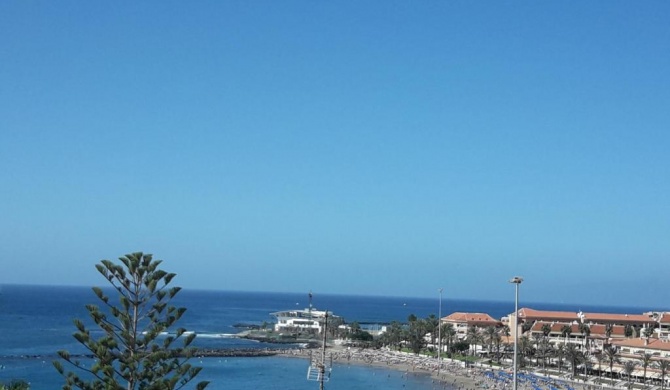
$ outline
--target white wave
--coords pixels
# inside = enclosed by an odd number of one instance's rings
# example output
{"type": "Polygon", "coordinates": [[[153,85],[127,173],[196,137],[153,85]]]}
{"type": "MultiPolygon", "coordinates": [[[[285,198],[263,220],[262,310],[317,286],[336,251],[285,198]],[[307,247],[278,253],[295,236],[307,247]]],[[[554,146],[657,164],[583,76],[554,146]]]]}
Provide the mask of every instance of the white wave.
{"type": "Polygon", "coordinates": [[[222,333],[198,333],[197,336],[199,338],[236,338],[238,334],[222,333]]]}
{"type": "MultiPolygon", "coordinates": [[[[170,333],[166,332],[160,332],[159,335],[162,336],[166,336],[170,333]]],[[[140,333],[143,335],[145,335],[149,333],[150,332],[144,331],[140,333]]]]}

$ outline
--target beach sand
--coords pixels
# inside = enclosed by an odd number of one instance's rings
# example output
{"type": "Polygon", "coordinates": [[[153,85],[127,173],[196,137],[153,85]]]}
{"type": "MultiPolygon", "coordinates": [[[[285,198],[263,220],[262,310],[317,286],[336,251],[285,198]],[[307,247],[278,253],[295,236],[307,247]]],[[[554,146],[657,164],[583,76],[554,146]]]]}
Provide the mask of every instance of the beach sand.
{"type": "MultiPolygon", "coordinates": [[[[362,349],[350,347],[336,346],[328,348],[326,354],[328,360],[332,357],[333,362],[337,364],[350,364],[388,368],[402,372],[406,375],[430,375],[436,384],[441,384],[444,389],[474,390],[481,387],[485,382],[482,368],[464,368],[462,362],[443,359],[438,371],[438,363],[436,358],[383,349],[378,350],[372,349],[362,349]]],[[[282,351],[279,355],[287,357],[308,358],[313,354],[318,355],[322,351],[318,349],[294,349],[282,351]]]]}
{"type": "MultiPolygon", "coordinates": [[[[497,379],[491,378],[492,373],[502,370],[498,368],[492,368],[487,366],[475,365],[465,368],[462,362],[443,358],[438,372],[438,360],[434,357],[428,357],[405,352],[392,351],[387,349],[365,349],[336,346],[327,348],[326,353],[327,359],[332,358],[334,363],[381,367],[401,371],[405,376],[420,375],[430,375],[433,380],[433,389],[458,390],[505,390],[512,389],[511,373],[508,374],[509,379],[500,380],[500,374],[497,379]]],[[[602,389],[602,386],[595,386],[581,382],[576,382],[563,378],[548,377],[551,382],[550,388],[588,390],[602,389]]],[[[317,355],[321,354],[321,349],[294,349],[282,351],[279,355],[289,357],[309,358],[312,354],[317,355]]],[[[534,390],[535,386],[526,382],[518,383],[518,390],[534,390]]],[[[544,384],[541,388],[547,388],[544,384]]]]}

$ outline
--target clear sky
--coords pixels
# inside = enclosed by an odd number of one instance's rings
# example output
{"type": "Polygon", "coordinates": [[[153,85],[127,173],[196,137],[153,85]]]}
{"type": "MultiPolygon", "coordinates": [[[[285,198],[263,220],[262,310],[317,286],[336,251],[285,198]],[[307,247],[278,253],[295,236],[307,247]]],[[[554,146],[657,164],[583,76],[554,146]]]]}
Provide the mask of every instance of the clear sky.
{"type": "Polygon", "coordinates": [[[520,301],[670,306],[670,1],[169,1],[117,2],[4,0],[0,6],[0,283],[105,285],[94,266],[99,260],[142,250],[164,260],[163,268],[179,274],[173,283],[188,288],[438,297],[437,288],[444,288],[443,298],[514,300],[513,275],[523,276],[520,301]]]}

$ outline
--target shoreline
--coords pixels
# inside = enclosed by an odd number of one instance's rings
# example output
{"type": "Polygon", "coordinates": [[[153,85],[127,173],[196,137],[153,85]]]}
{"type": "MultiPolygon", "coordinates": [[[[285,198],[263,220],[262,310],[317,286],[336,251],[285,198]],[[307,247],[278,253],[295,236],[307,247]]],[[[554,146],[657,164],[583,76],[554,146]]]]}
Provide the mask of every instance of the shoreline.
{"type": "MultiPolygon", "coordinates": [[[[326,349],[327,358],[332,356],[333,364],[352,365],[383,368],[400,372],[405,377],[412,375],[426,375],[433,379],[433,389],[464,390],[512,390],[512,374],[503,368],[475,365],[466,368],[461,361],[446,358],[441,360],[438,375],[438,363],[436,358],[404,352],[393,351],[388,349],[368,349],[338,346],[333,346],[326,349]],[[500,372],[496,378],[494,372],[500,372]]],[[[526,377],[518,382],[518,390],[539,390],[547,388],[557,390],[582,390],[615,389],[611,386],[575,381],[571,379],[544,375],[539,376],[535,373],[522,370],[518,373],[526,377]],[[542,382],[539,386],[527,378],[531,375],[542,382]]],[[[276,356],[309,359],[312,353],[320,353],[320,349],[302,349],[279,350],[276,356]]]]}
{"type": "MultiPolygon", "coordinates": [[[[434,383],[440,384],[446,389],[473,390],[480,388],[485,381],[481,368],[474,367],[465,369],[461,363],[443,359],[438,375],[438,363],[436,358],[383,349],[378,350],[370,349],[350,348],[337,346],[327,348],[327,356],[331,357],[334,364],[366,366],[384,368],[400,372],[405,376],[414,375],[426,375],[431,377],[434,383]]],[[[303,349],[295,349],[281,350],[275,355],[282,357],[308,359],[314,353],[319,353],[319,349],[303,349]]]]}

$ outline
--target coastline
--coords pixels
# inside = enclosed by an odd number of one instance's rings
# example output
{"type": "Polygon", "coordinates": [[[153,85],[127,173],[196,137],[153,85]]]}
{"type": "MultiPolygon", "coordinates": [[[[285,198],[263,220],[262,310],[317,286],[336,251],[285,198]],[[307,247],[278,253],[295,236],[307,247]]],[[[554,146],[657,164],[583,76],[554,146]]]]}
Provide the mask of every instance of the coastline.
{"type": "MultiPolygon", "coordinates": [[[[419,375],[426,375],[432,377],[433,389],[458,390],[511,390],[512,384],[512,376],[511,372],[501,368],[497,368],[474,364],[466,368],[461,361],[454,360],[447,358],[442,359],[438,374],[438,363],[436,358],[404,352],[393,351],[388,349],[367,349],[338,346],[328,346],[326,354],[333,359],[333,364],[366,366],[383,368],[401,372],[404,377],[419,375]]],[[[615,387],[577,381],[567,378],[561,378],[550,375],[540,375],[527,371],[519,371],[525,377],[519,381],[518,386],[519,390],[540,390],[548,388],[555,390],[580,390],[615,389],[615,387]],[[535,380],[529,379],[534,376],[535,380]]],[[[277,356],[307,359],[314,353],[320,353],[319,349],[303,349],[278,350],[277,356]]]]}
{"type": "MultiPolygon", "coordinates": [[[[470,368],[463,367],[461,362],[453,361],[449,359],[443,359],[438,375],[438,363],[436,358],[429,357],[385,349],[377,350],[335,346],[327,348],[327,356],[331,357],[334,364],[367,366],[385,368],[401,372],[406,376],[413,375],[428,375],[433,379],[433,383],[441,384],[445,389],[474,390],[481,386],[484,381],[482,370],[476,367],[470,368]]],[[[306,349],[291,349],[278,351],[277,356],[283,357],[309,359],[313,353],[319,353],[319,349],[306,349]]]]}

